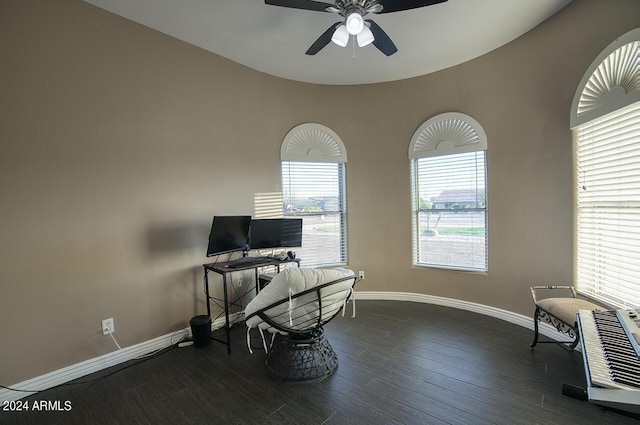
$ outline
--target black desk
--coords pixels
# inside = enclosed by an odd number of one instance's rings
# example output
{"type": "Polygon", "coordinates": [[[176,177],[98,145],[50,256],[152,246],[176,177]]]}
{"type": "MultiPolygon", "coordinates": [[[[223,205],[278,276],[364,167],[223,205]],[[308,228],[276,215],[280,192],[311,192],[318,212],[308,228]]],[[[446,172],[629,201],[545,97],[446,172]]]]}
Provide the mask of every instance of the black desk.
{"type": "Polygon", "coordinates": [[[210,318],[211,316],[210,300],[213,299],[224,302],[225,324],[225,331],[226,339],[222,340],[212,335],[213,340],[226,344],[229,355],[231,351],[230,338],[230,330],[229,309],[230,305],[234,305],[236,301],[229,303],[227,283],[227,275],[230,273],[248,270],[254,270],[255,274],[255,290],[257,295],[259,290],[258,279],[258,269],[264,267],[271,266],[275,266],[278,272],[283,264],[289,264],[293,263],[300,267],[300,259],[291,259],[281,260],[274,258],[269,258],[257,263],[252,263],[244,264],[231,261],[203,264],[205,281],[205,291],[207,299],[207,313],[210,318]],[[224,298],[222,299],[215,298],[210,296],[208,274],[210,271],[222,275],[223,290],[224,298]]]}

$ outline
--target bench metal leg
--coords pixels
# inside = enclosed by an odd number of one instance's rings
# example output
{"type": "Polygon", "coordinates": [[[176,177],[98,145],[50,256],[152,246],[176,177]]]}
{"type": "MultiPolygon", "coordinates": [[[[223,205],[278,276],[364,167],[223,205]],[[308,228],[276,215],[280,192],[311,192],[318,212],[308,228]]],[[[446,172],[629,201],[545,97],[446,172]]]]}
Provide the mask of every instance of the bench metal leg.
{"type": "Polygon", "coordinates": [[[534,337],[532,342],[530,345],[530,350],[533,350],[537,343],[557,343],[570,349],[573,351],[579,342],[579,334],[577,328],[577,324],[571,325],[563,321],[547,311],[537,306],[533,316],[534,320],[534,337]],[[550,324],[560,332],[568,335],[573,341],[566,342],[550,341],[538,341],[539,337],[539,321],[543,320],[550,324]]]}
{"type": "Polygon", "coordinates": [[[575,348],[578,344],[580,340],[580,337],[579,332],[576,331],[575,334],[575,339],[571,345],[568,347],[572,350],[575,349],[575,348]]]}
{"type": "Polygon", "coordinates": [[[534,338],[531,344],[530,345],[530,350],[534,351],[534,348],[538,341],[539,331],[539,324],[538,326],[540,308],[538,307],[537,306],[533,317],[534,321],[534,338]]]}

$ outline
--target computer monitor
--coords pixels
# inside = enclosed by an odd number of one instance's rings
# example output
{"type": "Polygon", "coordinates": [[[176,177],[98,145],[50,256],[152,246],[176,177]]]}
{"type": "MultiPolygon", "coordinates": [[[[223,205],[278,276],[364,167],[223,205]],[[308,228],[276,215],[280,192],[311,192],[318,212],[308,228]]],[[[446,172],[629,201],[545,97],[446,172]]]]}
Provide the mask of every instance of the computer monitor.
{"type": "Polygon", "coordinates": [[[281,248],[298,247],[302,247],[302,218],[281,218],[279,219],[260,219],[251,221],[250,238],[250,249],[256,249],[281,248]]]}
{"type": "Polygon", "coordinates": [[[251,216],[215,216],[212,225],[209,237],[207,252],[207,257],[238,251],[244,251],[248,249],[249,241],[249,231],[251,220],[251,216]]]}

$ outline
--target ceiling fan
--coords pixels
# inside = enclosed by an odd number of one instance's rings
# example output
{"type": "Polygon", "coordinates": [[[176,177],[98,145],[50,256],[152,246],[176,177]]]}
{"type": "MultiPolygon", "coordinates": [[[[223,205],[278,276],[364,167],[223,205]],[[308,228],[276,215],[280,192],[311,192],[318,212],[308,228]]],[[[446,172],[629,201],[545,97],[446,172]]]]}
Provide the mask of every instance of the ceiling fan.
{"type": "Polygon", "coordinates": [[[363,18],[369,13],[380,14],[408,10],[445,2],[448,0],[335,0],[335,5],[313,0],[265,0],[265,4],[306,10],[319,11],[339,14],[343,19],[330,27],[312,44],[306,52],[307,55],[315,55],[331,41],[344,48],[348,43],[350,36],[354,36],[359,46],[363,47],[371,43],[387,56],[397,53],[397,48],[388,35],[372,20],[363,18]]]}

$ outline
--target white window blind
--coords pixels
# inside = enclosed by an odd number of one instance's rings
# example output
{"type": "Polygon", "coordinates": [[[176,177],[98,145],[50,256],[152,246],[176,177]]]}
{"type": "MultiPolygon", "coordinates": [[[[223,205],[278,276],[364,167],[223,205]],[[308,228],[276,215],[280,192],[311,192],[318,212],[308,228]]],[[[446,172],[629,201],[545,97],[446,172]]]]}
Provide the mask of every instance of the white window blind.
{"type": "Polygon", "coordinates": [[[577,130],[577,288],[582,293],[617,307],[640,307],[640,102],[635,103],[582,125],[577,130]]]}
{"type": "Polygon", "coordinates": [[[282,161],[282,174],[284,213],[286,217],[303,217],[303,227],[302,248],[297,249],[297,256],[302,259],[304,266],[321,266],[346,264],[346,219],[345,182],[345,163],[302,162],[282,161]]]}
{"type": "Polygon", "coordinates": [[[418,265],[469,270],[487,270],[487,236],[485,150],[473,152],[436,156],[415,159],[412,164],[414,184],[414,264],[418,265]]]}

